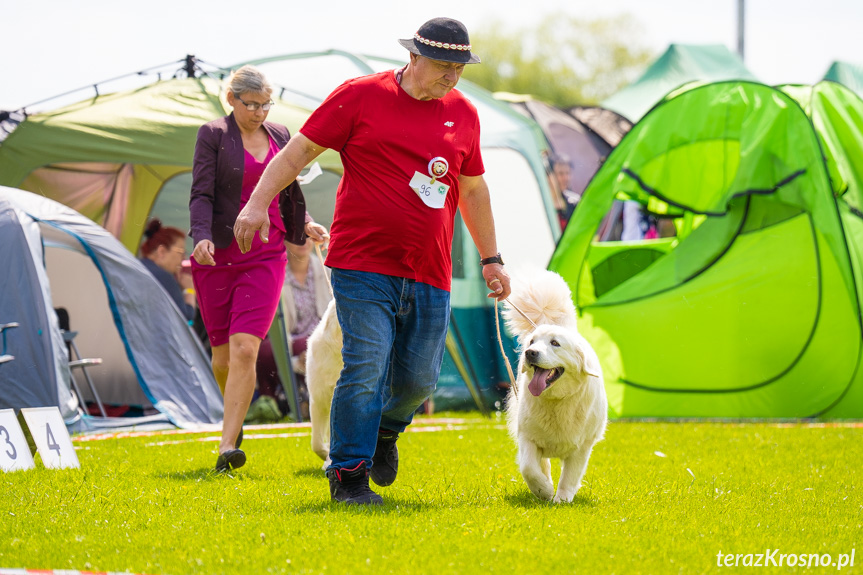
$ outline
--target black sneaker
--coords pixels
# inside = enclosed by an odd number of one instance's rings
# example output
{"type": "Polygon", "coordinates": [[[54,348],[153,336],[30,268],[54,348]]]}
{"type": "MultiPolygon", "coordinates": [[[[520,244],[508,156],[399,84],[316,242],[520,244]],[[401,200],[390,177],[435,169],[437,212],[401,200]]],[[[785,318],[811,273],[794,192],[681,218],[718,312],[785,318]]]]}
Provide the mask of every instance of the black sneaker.
{"type": "Polygon", "coordinates": [[[372,459],[372,467],[370,471],[371,478],[374,483],[382,487],[391,485],[395,481],[398,470],[398,451],[396,443],[399,436],[398,432],[383,429],[379,429],[375,453],[372,459]]]}
{"type": "Polygon", "coordinates": [[[216,472],[227,472],[241,467],[245,464],[246,458],[245,454],[242,450],[234,449],[235,450],[230,450],[218,456],[215,468],[216,472]]]}
{"type": "Polygon", "coordinates": [[[369,473],[364,461],[352,469],[340,469],[334,468],[327,471],[329,482],[331,498],[334,501],[347,504],[372,505],[379,505],[383,503],[382,498],[370,489],[368,479],[369,473]]]}

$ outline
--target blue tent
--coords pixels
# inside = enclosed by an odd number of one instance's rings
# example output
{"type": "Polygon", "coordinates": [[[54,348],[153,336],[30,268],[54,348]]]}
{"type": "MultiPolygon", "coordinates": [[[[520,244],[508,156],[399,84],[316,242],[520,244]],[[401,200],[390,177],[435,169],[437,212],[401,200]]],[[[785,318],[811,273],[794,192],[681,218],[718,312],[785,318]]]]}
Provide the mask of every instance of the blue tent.
{"type": "Polygon", "coordinates": [[[58,406],[69,428],[77,431],[157,424],[190,427],[221,422],[223,401],[202,346],[169,295],[143,265],[104,229],[62,204],[25,191],[0,186],[0,269],[0,323],[18,322],[20,326],[7,332],[8,351],[16,358],[0,365],[0,409],[58,406]],[[68,352],[54,308],[66,308],[78,347],[87,357],[99,356],[104,362],[88,369],[96,390],[93,395],[79,372],[77,376],[82,398],[72,392],[68,352]],[[105,404],[132,407],[139,417],[97,417],[89,415],[79,400],[92,401],[97,394],[105,404]]]}

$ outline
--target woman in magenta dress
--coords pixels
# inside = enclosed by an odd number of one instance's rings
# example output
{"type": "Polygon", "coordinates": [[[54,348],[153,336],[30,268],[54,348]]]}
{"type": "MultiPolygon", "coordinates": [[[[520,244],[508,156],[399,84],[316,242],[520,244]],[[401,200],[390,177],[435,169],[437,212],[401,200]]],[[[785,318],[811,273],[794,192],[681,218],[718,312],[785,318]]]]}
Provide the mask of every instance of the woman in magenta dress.
{"type": "Polygon", "coordinates": [[[271,102],[272,88],[260,71],[251,66],[242,66],[229,80],[227,99],[233,113],[200,127],[196,143],[190,204],[191,235],[195,243],[192,259],[192,273],[201,314],[212,348],[212,365],[215,377],[223,393],[225,405],[223,425],[216,470],[225,471],[243,466],[247,457],[240,448],[242,425],[255,388],[255,365],[260,343],[269,330],[276,310],[285,275],[286,255],[284,240],[302,246],[307,236],[317,240],[326,238],[326,229],[312,221],[305,209],[305,201],[297,183],[293,182],[278,195],[269,206],[270,234],[266,244],[257,238],[251,250],[241,254],[231,229],[239,212],[247,201],[268,163],[291,137],[286,127],[266,121],[271,102]]]}

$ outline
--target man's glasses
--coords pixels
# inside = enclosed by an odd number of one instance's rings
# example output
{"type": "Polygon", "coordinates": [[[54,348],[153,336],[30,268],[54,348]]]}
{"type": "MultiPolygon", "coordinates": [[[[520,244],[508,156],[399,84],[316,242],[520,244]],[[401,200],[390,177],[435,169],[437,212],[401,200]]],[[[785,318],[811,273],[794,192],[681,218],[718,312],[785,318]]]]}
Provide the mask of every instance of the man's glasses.
{"type": "Polygon", "coordinates": [[[266,112],[270,110],[274,104],[273,100],[262,104],[255,102],[246,102],[237,96],[234,97],[238,100],[245,106],[247,110],[253,112],[258,110],[259,108],[266,112]]]}

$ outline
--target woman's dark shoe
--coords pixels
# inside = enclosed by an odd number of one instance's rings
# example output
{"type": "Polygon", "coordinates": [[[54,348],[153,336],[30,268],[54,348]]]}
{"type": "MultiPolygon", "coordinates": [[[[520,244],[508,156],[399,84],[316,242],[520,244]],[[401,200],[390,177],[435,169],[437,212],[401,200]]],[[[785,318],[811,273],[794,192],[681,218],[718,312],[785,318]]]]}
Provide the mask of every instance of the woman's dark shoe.
{"type": "Polygon", "coordinates": [[[235,445],[235,449],[239,449],[242,443],[243,439],[243,430],[241,426],[241,429],[237,437],[235,445]]]}
{"type": "Polygon", "coordinates": [[[217,461],[215,468],[216,472],[225,472],[242,467],[246,461],[245,453],[241,450],[237,449],[233,449],[225,452],[219,455],[217,461]]]}

